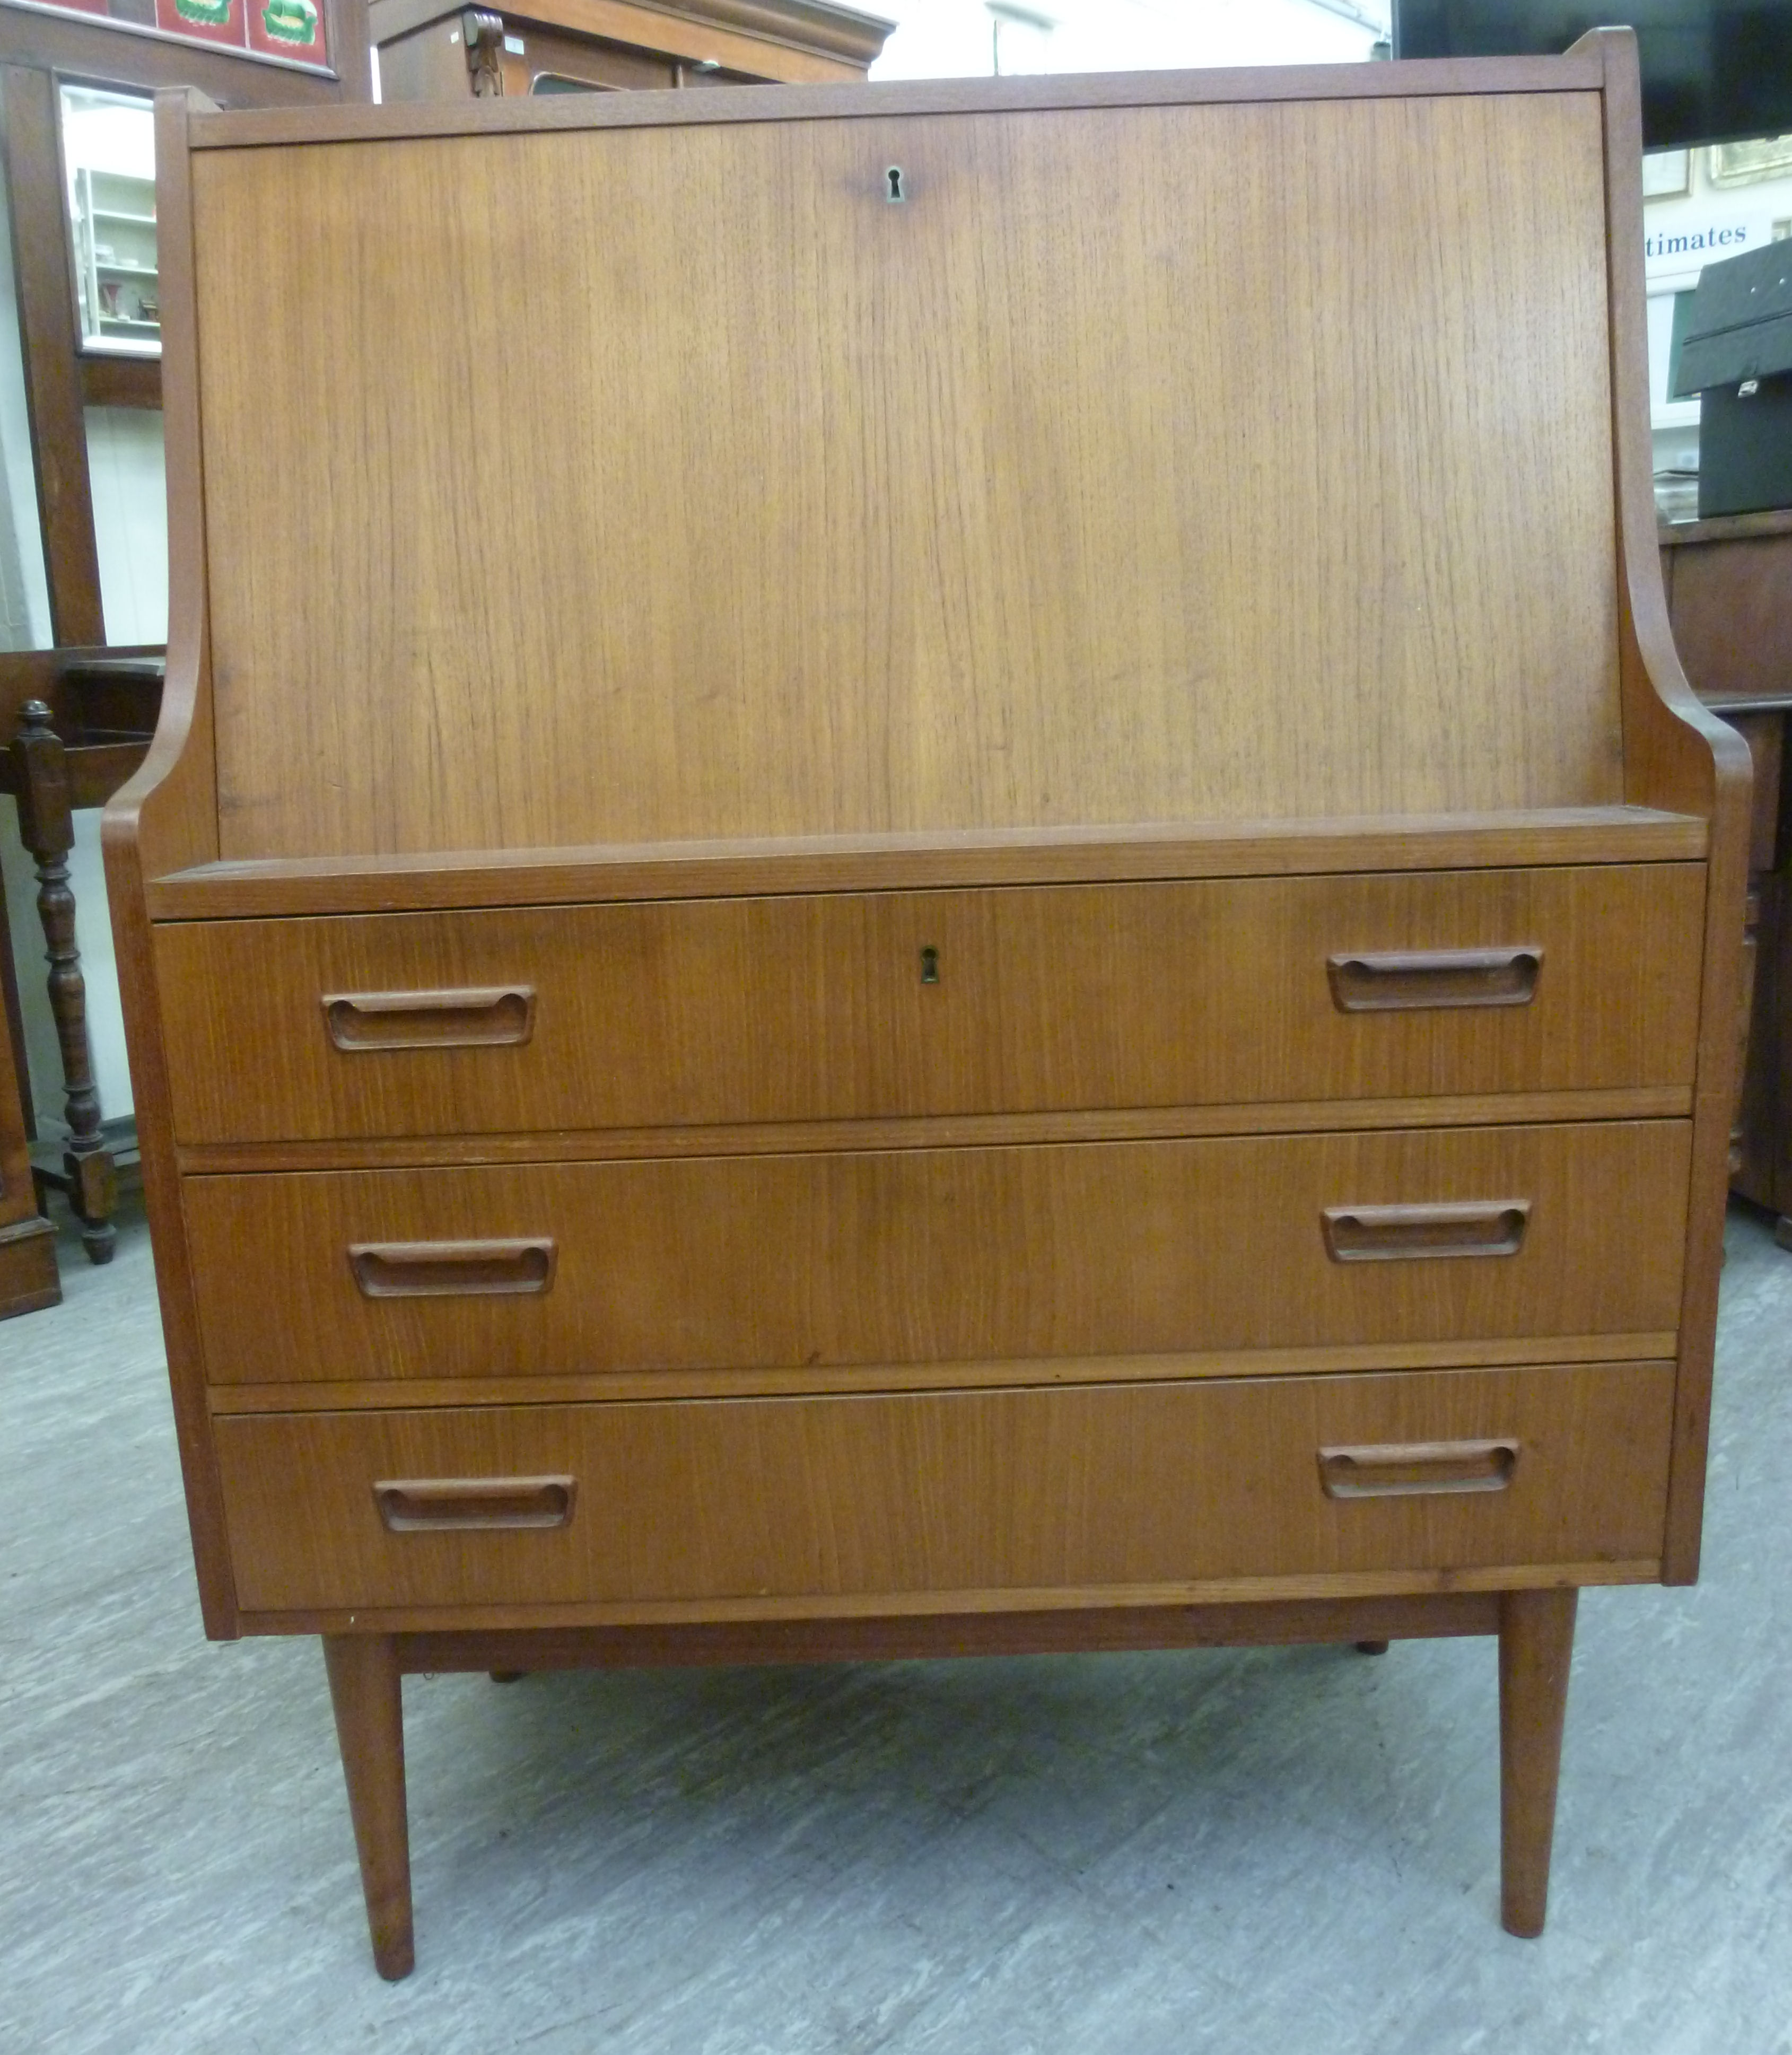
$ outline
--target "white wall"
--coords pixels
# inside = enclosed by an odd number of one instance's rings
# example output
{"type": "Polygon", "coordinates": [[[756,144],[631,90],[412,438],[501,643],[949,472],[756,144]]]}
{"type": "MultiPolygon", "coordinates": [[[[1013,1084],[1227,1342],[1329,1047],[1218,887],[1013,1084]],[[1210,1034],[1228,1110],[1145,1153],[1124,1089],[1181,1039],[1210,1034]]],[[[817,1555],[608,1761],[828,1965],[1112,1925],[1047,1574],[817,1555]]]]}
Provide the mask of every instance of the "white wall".
{"type": "Polygon", "coordinates": [[[125,408],[89,408],[85,413],[88,450],[106,640],[115,645],[165,641],[168,621],[168,544],[163,416],[157,411],[125,408]]]}
{"type": "MultiPolygon", "coordinates": [[[[1377,32],[1308,0],[1020,0],[1020,11],[1053,21],[1041,62],[1027,66],[1055,72],[1362,61],[1368,58],[1377,32]]],[[[874,80],[990,74],[993,64],[993,16],[983,0],[868,0],[873,8],[899,24],[869,74],[874,80]]],[[[1360,11],[1387,21],[1385,0],[1366,0],[1360,11]]]]}

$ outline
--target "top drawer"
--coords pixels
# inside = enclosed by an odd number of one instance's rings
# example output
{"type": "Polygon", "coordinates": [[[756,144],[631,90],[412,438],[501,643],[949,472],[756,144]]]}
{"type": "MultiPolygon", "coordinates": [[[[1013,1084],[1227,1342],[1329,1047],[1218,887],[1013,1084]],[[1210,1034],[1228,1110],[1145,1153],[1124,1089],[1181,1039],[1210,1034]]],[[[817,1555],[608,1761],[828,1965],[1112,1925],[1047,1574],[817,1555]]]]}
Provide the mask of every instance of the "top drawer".
{"type": "Polygon", "coordinates": [[[822,895],[160,925],[155,933],[178,1138],[195,1142],[837,1119],[1688,1085],[1694,1072],[1704,866],[1675,864],[822,895]]]}

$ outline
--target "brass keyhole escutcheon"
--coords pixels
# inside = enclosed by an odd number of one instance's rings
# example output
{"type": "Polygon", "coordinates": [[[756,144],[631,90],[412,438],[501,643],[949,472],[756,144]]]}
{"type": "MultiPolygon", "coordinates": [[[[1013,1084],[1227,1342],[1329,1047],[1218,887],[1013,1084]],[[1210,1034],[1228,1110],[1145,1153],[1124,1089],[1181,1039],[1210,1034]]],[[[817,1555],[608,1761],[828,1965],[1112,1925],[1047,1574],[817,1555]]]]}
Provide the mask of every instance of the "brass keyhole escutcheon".
{"type": "Polygon", "coordinates": [[[923,984],[937,984],[940,982],[939,953],[936,946],[926,945],[920,949],[920,964],[921,981],[923,984]]]}

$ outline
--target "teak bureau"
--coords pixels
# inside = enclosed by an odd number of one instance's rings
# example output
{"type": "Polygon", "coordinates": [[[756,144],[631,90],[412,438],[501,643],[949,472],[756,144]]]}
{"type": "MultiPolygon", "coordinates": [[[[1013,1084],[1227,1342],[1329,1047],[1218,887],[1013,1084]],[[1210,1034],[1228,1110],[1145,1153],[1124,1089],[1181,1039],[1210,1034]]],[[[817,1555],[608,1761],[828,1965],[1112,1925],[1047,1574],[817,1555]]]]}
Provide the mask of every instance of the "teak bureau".
{"type": "Polygon", "coordinates": [[[1603,32],[1560,59],[223,115],[170,98],[158,115],[175,617],[161,732],[105,826],[160,1286],[207,1631],[323,1636],[380,1970],[412,1964],[399,1682],[406,1670],[1498,1634],[1506,1924],[1540,1930],[1577,1588],[1695,1576],[1737,1007],[1747,755],[1686,689],[1666,630],[1649,490],[1634,46],[1603,32]]]}

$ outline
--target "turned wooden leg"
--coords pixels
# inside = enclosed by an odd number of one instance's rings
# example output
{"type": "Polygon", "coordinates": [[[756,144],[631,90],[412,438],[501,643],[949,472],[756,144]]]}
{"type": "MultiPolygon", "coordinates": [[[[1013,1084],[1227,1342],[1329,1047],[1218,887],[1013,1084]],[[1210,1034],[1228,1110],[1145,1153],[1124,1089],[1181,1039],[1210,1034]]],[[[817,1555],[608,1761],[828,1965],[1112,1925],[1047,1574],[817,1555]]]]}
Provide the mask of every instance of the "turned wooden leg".
{"type": "Polygon", "coordinates": [[[1578,1592],[1571,1588],[1504,1592],[1500,1601],[1499,1666],[1502,1792],[1502,1924],[1516,1937],[1535,1938],[1544,1927],[1565,1712],[1578,1592]]]}
{"type": "Polygon", "coordinates": [[[100,1105],[86,1030],[85,987],[75,931],[76,906],[66,860],[74,840],[64,745],[52,728],[52,710],[45,701],[27,701],[12,747],[21,841],[34,858],[39,888],[37,903],[47,946],[49,996],[61,1057],[69,1138],[62,1172],[89,1258],[97,1264],[109,1260],[116,1246],[116,1168],[103,1139],[100,1105]]]}
{"type": "Polygon", "coordinates": [[[390,1636],[347,1635],[323,1636],[324,1651],[361,1874],[375,1966],[382,1977],[393,1982],[407,1976],[415,1966],[405,1781],[401,1680],[395,1643],[390,1636]]]}

